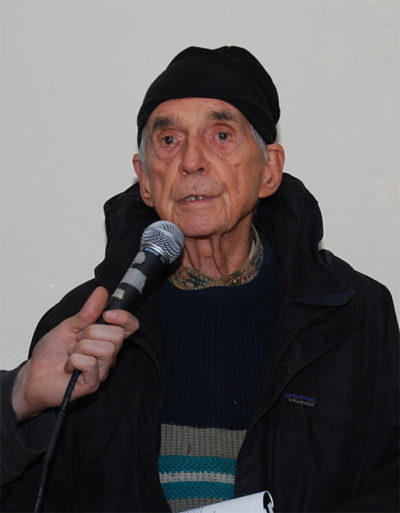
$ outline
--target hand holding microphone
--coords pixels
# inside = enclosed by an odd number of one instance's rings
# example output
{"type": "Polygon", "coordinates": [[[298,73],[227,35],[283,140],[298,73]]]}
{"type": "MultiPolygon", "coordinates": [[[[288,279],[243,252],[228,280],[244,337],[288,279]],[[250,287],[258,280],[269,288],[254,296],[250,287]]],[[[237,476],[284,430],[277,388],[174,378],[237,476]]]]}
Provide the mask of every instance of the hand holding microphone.
{"type": "Polygon", "coordinates": [[[65,320],[44,336],[37,344],[30,359],[20,370],[13,389],[12,402],[19,421],[36,415],[47,408],[61,405],[67,385],[70,383],[70,397],[74,399],[94,392],[106,378],[125,339],[137,330],[139,325],[137,319],[127,311],[132,309],[146,289],[148,284],[182,253],[183,245],[183,234],[174,224],[164,221],[159,221],[147,227],[142,236],[140,249],[118,286],[107,303],[108,294],[104,288],[100,287],[93,292],[80,311],[74,316],[65,320]],[[71,372],[74,378],[71,384],[71,372]]]}
{"type": "Polygon", "coordinates": [[[80,311],[72,317],[65,320],[45,335],[35,347],[32,355],[19,372],[13,388],[12,397],[13,407],[19,421],[35,416],[46,409],[60,405],[72,373],[76,368],[82,372],[73,393],[72,399],[93,393],[107,376],[124,339],[133,333],[138,329],[138,322],[134,316],[126,311],[119,310],[103,312],[108,325],[95,324],[107,304],[108,292],[102,287],[98,287],[90,296],[80,311]]]}

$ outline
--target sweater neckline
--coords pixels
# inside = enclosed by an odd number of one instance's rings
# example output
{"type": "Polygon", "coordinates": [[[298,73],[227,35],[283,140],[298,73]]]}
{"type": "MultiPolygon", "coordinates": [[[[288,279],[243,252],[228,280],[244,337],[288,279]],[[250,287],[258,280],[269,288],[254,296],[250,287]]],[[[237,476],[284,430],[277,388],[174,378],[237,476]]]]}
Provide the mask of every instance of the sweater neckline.
{"type": "Polygon", "coordinates": [[[176,287],[182,290],[198,290],[213,287],[236,287],[248,283],[254,279],[258,274],[262,265],[264,255],[263,246],[258,233],[254,226],[252,226],[252,246],[249,257],[243,266],[229,275],[218,279],[213,279],[202,273],[193,269],[181,265],[174,273],[169,276],[169,281],[176,287]]]}

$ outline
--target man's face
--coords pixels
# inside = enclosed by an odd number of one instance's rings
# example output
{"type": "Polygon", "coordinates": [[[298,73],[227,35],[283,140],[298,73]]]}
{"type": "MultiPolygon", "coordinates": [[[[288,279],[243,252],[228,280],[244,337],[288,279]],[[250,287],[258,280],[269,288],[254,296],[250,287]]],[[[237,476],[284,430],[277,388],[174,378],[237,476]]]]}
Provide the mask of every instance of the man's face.
{"type": "Polygon", "coordinates": [[[154,207],[161,219],[172,221],[181,229],[186,237],[204,238],[231,233],[243,234],[250,229],[253,209],[259,197],[266,196],[265,183],[270,173],[269,167],[257,143],[249,122],[235,107],[219,99],[186,98],[167,101],[159,105],[152,113],[146,126],[146,162],[141,164],[138,156],[134,156],[134,164],[140,183],[142,197],[147,205],[154,207]]]}

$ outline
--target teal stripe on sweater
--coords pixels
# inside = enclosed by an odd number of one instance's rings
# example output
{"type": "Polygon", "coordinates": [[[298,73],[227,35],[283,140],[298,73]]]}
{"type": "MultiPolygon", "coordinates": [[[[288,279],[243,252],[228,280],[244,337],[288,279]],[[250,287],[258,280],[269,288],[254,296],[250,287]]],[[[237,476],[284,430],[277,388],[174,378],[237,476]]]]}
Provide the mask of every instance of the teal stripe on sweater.
{"type": "Polygon", "coordinates": [[[232,458],[208,457],[196,456],[167,455],[159,456],[158,463],[159,473],[182,472],[210,472],[235,475],[236,460],[232,458]]]}
{"type": "Polygon", "coordinates": [[[208,482],[180,482],[178,483],[167,483],[163,484],[163,491],[167,500],[198,498],[228,500],[234,497],[234,485],[232,484],[208,482]]]}

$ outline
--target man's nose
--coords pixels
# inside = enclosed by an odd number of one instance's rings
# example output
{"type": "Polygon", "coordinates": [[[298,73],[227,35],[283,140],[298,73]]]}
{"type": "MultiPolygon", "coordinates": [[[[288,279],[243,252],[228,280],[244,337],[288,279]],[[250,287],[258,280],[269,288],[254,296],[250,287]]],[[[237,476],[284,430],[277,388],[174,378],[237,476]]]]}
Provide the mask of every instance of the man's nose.
{"type": "Polygon", "coordinates": [[[207,165],[201,141],[194,139],[192,140],[188,140],[185,144],[183,150],[181,165],[182,172],[186,174],[191,174],[206,171],[207,165]]]}

